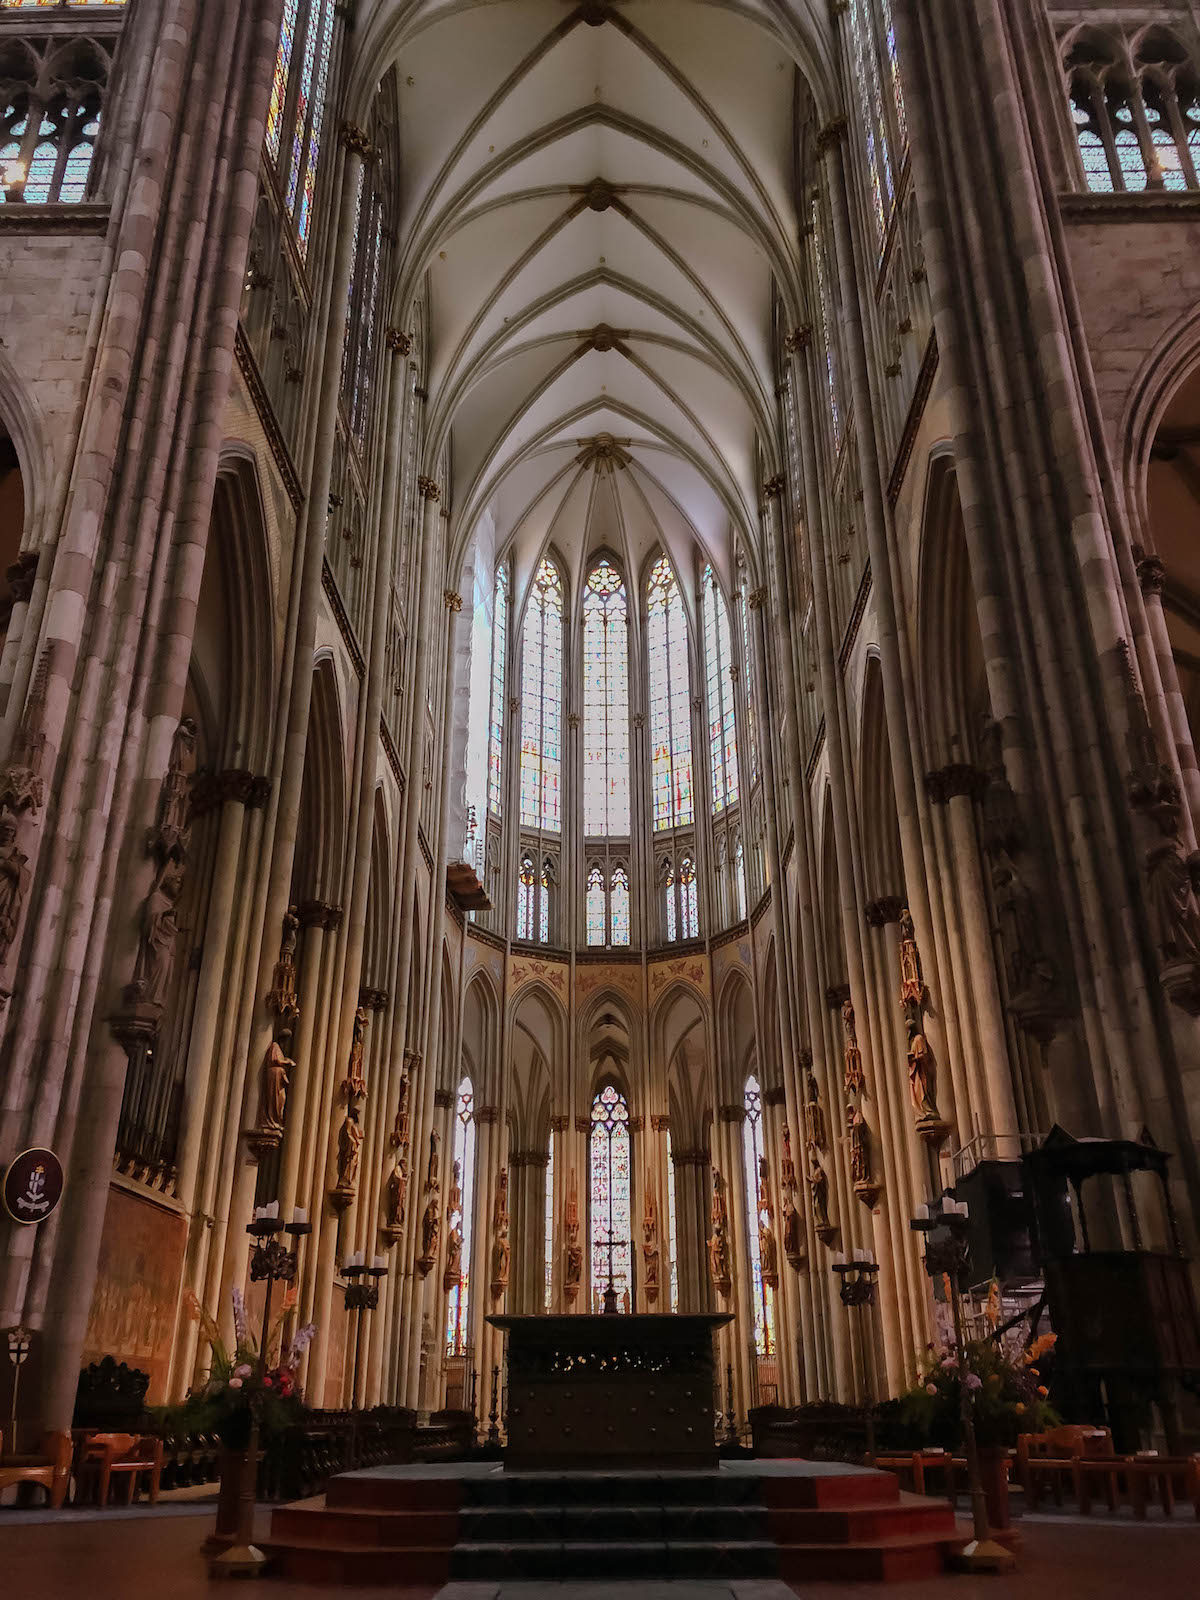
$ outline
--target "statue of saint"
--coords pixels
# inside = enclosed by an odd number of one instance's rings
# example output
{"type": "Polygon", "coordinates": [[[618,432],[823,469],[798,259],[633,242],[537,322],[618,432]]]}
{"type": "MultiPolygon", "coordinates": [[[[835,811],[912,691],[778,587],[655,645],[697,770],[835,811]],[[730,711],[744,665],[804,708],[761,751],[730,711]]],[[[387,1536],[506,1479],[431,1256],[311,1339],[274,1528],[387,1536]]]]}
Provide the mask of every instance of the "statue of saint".
{"type": "Polygon", "coordinates": [[[369,1020],[367,1010],[360,1005],[356,1010],[353,1027],[351,1048],[346,1077],[341,1086],[343,1094],[349,1101],[366,1097],[367,1089],[364,1072],[365,1035],[369,1020]]]}
{"type": "Polygon", "coordinates": [[[285,914],[279,956],[274,968],[272,988],[267,998],[267,1005],[278,1017],[289,1013],[294,1021],[298,1014],[296,1002],[298,973],[296,960],[299,920],[295,907],[291,906],[285,914]]]}
{"type": "Polygon", "coordinates": [[[185,854],[190,826],[189,812],[191,775],[187,767],[194,758],[197,736],[195,723],[191,717],[184,717],[177,727],[160,793],[157,823],[151,846],[161,859],[185,854]]]}
{"type": "Polygon", "coordinates": [[[759,1230],[760,1265],[764,1281],[773,1287],[778,1278],[778,1252],[774,1233],[769,1220],[769,1214],[764,1213],[760,1219],[759,1230]]]}
{"type": "Polygon", "coordinates": [[[506,1225],[503,1231],[497,1234],[493,1245],[492,1258],[491,1290],[494,1298],[499,1298],[508,1285],[510,1254],[510,1245],[506,1225]]]}
{"type": "Polygon", "coordinates": [[[785,1193],[783,1201],[783,1215],[784,1219],[783,1238],[784,1253],[790,1264],[798,1268],[803,1259],[804,1247],[801,1217],[790,1195],[785,1193]]]}
{"type": "Polygon", "coordinates": [[[828,1210],[828,1178],[820,1161],[817,1147],[811,1143],[808,1150],[809,1158],[809,1182],[815,1228],[828,1229],[831,1225],[828,1210]]]}
{"type": "Polygon", "coordinates": [[[409,1116],[410,1076],[407,1064],[402,1070],[397,1111],[389,1144],[394,1149],[407,1146],[409,1142],[409,1116]]]}
{"type": "Polygon", "coordinates": [[[914,1023],[909,1022],[908,1071],[912,1104],[921,1118],[937,1119],[939,1115],[936,1098],[936,1069],[934,1059],[924,1033],[914,1023]]]}
{"type": "MultiPolygon", "coordinates": [[[[993,853],[991,877],[994,894],[994,902],[1003,945],[1010,1001],[1055,989],[1057,977],[1054,967],[1044,954],[1041,921],[1033,897],[1016,864],[1005,849],[997,847],[993,853]]],[[[1151,898],[1153,904],[1154,894],[1152,881],[1151,898]]]]}
{"type": "Polygon", "coordinates": [[[853,1184],[869,1183],[871,1179],[871,1166],[867,1127],[858,1108],[850,1105],[847,1109],[847,1123],[851,1176],[853,1184]]]}
{"type": "Polygon", "coordinates": [[[855,1013],[851,1000],[847,999],[843,1004],[841,1013],[845,1032],[844,1063],[845,1063],[844,1086],[848,1092],[857,1092],[862,1089],[864,1078],[860,1048],[857,1041],[855,1013]]]}
{"type": "Polygon", "coordinates": [[[386,1209],[387,1224],[390,1229],[398,1231],[404,1226],[408,1180],[407,1160],[402,1154],[389,1175],[386,1188],[386,1209]]]}
{"type": "Polygon", "coordinates": [[[447,1261],[444,1274],[443,1285],[446,1290],[450,1290],[460,1285],[462,1280],[462,1266],[463,1236],[460,1228],[456,1223],[450,1230],[447,1245],[447,1261]]]}
{"type": "Polygon", "coordinates": [[[440,1203],[436,1185],[430,1193],[422,1219],[422,1244],[421,1259],[431,1264],[436,1257],[440,1236],[440,1203]]]}
{"type": "Polygon", "coordinates": [[[814,1145],[823,1151],[827,1143],[824,1111],[815,1074],[810,1068],[806,1075],[806,1097],[804,1107],[806,1142],[814,1145]]]}
{"type": "Polygon", "coordinates": [[[159,870],[143,905],[141,918],[142,932],[132,982],[135,1003],[160,1007],[165,1004],[171,974],[178,931],[176,908],[183,884],[184,870],[180,861],[169,858],[159,870]]]}
{"type": "Polygon", "coordinates": [[[452,1177],[446,1204],[446,1212],[447,1218],[457,1215],[461,1216],[462,1212],[463,1198],[461,1186],[461,1161],[455,1160],[452,1166],[452,1177]]]}
{"type": "Polygon", "coordinates": [[[913,922],[910,912],[906,907],[902,912],[900,924],[900,945],[899,950],[902,1004],[912,1003],[919,1009],[924,1003],[925,989],[913,922]]]}
{"type": "Polygon", "coordinates": [[[285,1028],[280,1030],[278,1035],[267,1048],[261,1068],[259,1106],[256,1126],[263,1130],[282,1130],[284,1126],[286,1103],[291,1071],[296,1063],[286,1055],[286,1046],[291,1037],[291,1031],[285,1028]]]}
{"type": "Polygon", "coordinates": [[[438,1134],[435,1130],[430,1132],[430,1149],[426,1185],[427,1189],[440,1189],[440,1139],[438,1134]]]}
{"type": "Polygon", "coordinates": [[[341,1190],[352,1191],[356,1182],[360,1155],[364,1132],[358,1121],[358,1109],[352,1104],[347,1110],[340,1129],[338,1139],[337,1186],[341,1190]]]}
{"type": "Polygon", "coordinates": [[[0,967],[4,963],[16,934],[23,903],[29,885],[28,857],[17,845],[17,823],[8,812],[0,816],[0,967]]]}

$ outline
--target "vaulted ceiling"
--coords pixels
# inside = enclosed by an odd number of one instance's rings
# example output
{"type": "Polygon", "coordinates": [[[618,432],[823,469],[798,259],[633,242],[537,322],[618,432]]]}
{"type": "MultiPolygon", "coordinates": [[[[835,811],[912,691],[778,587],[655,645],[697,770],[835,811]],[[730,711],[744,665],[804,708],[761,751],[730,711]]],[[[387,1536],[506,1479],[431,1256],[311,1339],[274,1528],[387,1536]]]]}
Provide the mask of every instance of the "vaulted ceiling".
{"type": "Polygon", "coordinates": [[[427,290],[428,465],[448,447],[453,538],[460,552],[485,511],[494,517],[497,549],[513,552],[519,597],[542,551],[553,544],[578,584],[590,553],[613,548],[634,573],[660,542],[682,571],[695,540],[729,582],[735,535],[755,549],[762,472],[776,470],[774,304],[798,321],[799,235],[794,168],[796,98],[819,67],[828,17],[817,24],[806,0],[614,0],[473,0],[376,0],[361,7],[356,33],[362,96],[393,63],[399,79],[402,180],[398,313],[427,290]]]}

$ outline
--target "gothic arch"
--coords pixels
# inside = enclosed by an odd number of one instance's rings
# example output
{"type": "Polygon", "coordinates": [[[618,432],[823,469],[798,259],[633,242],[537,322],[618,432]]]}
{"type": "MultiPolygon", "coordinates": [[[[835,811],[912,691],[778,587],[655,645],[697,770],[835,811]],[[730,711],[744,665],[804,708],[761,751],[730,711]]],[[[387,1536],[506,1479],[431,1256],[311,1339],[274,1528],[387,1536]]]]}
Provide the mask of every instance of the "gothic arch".
{"type": "Polygon", "coordinates": [[[477,1105],[496,1105],[499,1097],[500,1030],[499,1026],[500,1008],[495,986],[489,973],[482,969],[476,971],[468,982],[464,998],[461,1049],[462,1071],[470,1076],[474,1085],[477,1105]]]}
{"type": "Polygon", "coordinates": [[[904,876],[880,658],[877,652],[871,651],[863,678],[861,731],[859,746],[859,790],[867,896],[871,899],[902,894],[904,876]]]}
{"type": "Polygon", "coordinates": [[[339,906],[342,898],[344,849],[347,834],[345,776],[349,769],[340,696],[335,668],[329,655],[320,656],[315,666],[293,876],[293,897],[296,902],[320,901],[339,906]]]}
{"type": "Polygon", "coordinates": [[[749,1072],[759,1068],[759,1055],[754,1000],[749,980],[741,970],[733,969],[727,974],[720,991],[716,1007],[718,1044],[717,1061],[717,1097],[720,1104],[741,1104],[745,1080],[749,1072]]]}

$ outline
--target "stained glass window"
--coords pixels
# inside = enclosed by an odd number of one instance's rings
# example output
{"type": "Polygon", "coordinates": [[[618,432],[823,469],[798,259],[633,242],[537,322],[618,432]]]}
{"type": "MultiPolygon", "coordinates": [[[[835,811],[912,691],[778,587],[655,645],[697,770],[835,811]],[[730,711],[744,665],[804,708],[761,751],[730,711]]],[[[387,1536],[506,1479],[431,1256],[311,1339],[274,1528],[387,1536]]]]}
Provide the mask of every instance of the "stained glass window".
{"type": "Polygon", "coordinates": [[[588,874],[586,890],[586,925],[587,945],[592,946],[603,946],[606,942],[606,898],[603,872],[599,864],[594,864],[588,874]]]}
{"type": "Polygon", "coordinates": [[[549,1138],[544,1200],[544,1238],[545,1308],[548,1312],[553,1310],[553,1285],[556,1236],[554,1210],[555,1134],[552,1128],[549,1138]]]}
{"type": "Polygon", "coordinates": [[[550,895],[553,871],[549,856],[543,860],[539,881],[538,926],[538,941],[544,944],[549,943],[550,895]]]}
{"type": "Polygon", "coordinates": [[[881,0],[881,14],[883,25],[887,64],[887,75],[890,80],[898,130],[902,147],[907,141],[907,130],[906,115],[891,0],[881,0]]]}
{"type": "Polygon", "coordinates": [[[746,917],[746,884],[744,851],[742,841],[739,836],[734,849],[734,874],[735,920],[740,921],[746,917]]]}
{"type": "Polygon", "coordinates": [[[266,145],[272,160],[277,162],[279,158],[283,125],[299,0],[285,0],[266,128],[266,145]]]}
{"type": "Polygon", "coordinates": [[[1115,145],[1118,162],[1125,190],[1138,191],[1146,188],[1147,182],[1147,172],[1136,128],[1132,106],[1127,99],[1122,99],[1110,108],[1110,112],[1115,131],[1115,145]]]}
{"type": "Polygon", "coordinates": [[[668,559],[662,555],[651,570],[648,587],[648,653],[653,814],[655,831],[692,824],[694,817],[690,690],[686,617],[680,592],[668,559]]]}
{"type": "MultiPolygon", "coordinates": [[[[64,65],[65,80],[51,80],[44,100],[24,85],[14,89],[0,103],[0,203],[79,204],[85,199],[100,122],[101,79],[90,76],[93,66],[82,58],[75,68],[64,65]]],[[[103,69],[97,64],[93,70],[100,75],[103,69]]]]}
{"type": "Polygon", "coordinates": [[[464,1077],[459,1086],[456,1104],[456,1118],[453,1133],[453,1172],[456,1179],[447,1200],[453,1200],[455,1186],[459,1192],[457,1209],[448,1209],[445,1220],[448,1234],[457,1229],[461,1232],[461,1280],[450,1289],[447,1320],[447,1354],[462,1355],[466,1353],[469,1333],[468,1318],[471,1258],[471,1239],[475,1166],[475,1126],[473,1106],[473,1087],[470,1077],[464,1077]]]}
{"type": "Polygon", "coordinates": [[[670,1131],[668,1127],[666,1141],[667,1167],[668,1235],[670,1265],[669,1279],[670,1309],[674,1311],[678,1310],[679,1299],[678,1292],[678,1259],[677,1236],[675,1180],[675,1172],[670,1131]]]}
{"type": "Polygon", "coordinates": [[[628,874],[624,866],[616,866],[611,877],[609,914],[610,918],[609,943],[614,946],[628,946],[630,942],[631,919],[630,914],[630,894],[628,874]]]}
{"type": "Polygon", "coordinates": [[[588,578],[583,603],[583,664],[584,698],[583,757],[584,832],[587,836],[628,835],[630,831],[630,759],[627,602],[624,585],[607,558],[595,567],[588,578]]]}
{"type": "Polygon", "coordinates": [[[1073,105],[1073,115],[1088,189],[1093,192],[1113,192],[1115,186],[1103,138],[1098,128],[1095,112],[1088,97],[1078,92],[1073,105]]]}
{"type": "Polygon", "coordinates": [[[590,1146],[591,1272],[593,1311],[602,1311],[604,1294],[610,1283],[616,1292],[618,1309],[631,1310],[631,1149],[628,1105],[623,1095],[611,1083],[596,1094],[592,1107],[590,1146]]]}
{"type": "Polygon", "coordinates": [[[762,1120],[762,1096],[758,1081],[752,1073],[746,1080],[744,1095],[743,1150],[746,1203],[753,1286],[755,1347],[758,1355],[769,1356],[774,1352],[774,1291],[763,1281],[759,1225],[769,1219],[769,1197],[763,1177],[764,1155],[762,1120]]]}
{"type": "Polygon", "coordinates": [[[727,610],[711,565],[706,565],[702,577],[702,595],[708,704],[713,813],[718,813],[738,800],[739,782],[733,692],[731,677],[732,660],[727,610]]]}
{"type": "Polygon", "coordinates": [[[673,943],[678,938],[678,910],[676,900],[676,882],[673,862],[669,860],[664,863],[662,877],[665,899],[666,940],[673,943]]]}
{"type": "Polygon", "coordinates": [[[685,856],[680,863],[679,882],[681,938],[686,939],[696,938],[699,934],[697,890],[696,876],[694,865],[690,856],[685,856]]]}
{"type": "Polygon", "coordinates": [[[557,833],[560,825],[561,722],[563,625],[561,580],[554,565],[544,558],[537,571],[525,616],[523,642],[521,713],[522,735],[520,780],[522,825],[557,833]]]}
{"type": "Polygon", "coordinates": [[[860,119],[877,233],[877,243],[881,249],[894,198],[894,186],[891,162],[885,130],[883,100],[873,21],[868,0],[851,0],[849,13],[854,77],[858,91],[860,119]]]}
{"type": "Polygon", "coordinates": [[[758,781],[760,774],[759,735],[757,711],[757,671],[753,647],[752,624],[748,581],[744,575],[739,602],[742,632],[742,665],[746,704],[746,727],[751,785],[758,781]]]}
{"type": "Polygon", "coordinates": [[[841,432],[840,381],[836,348],[836,328],[833,316],[822,228],[822,215],[819,197],[813,197],[810,214],[812,229],[814,270],[825,355],[827,398],[832,422],[835,447],[840,444],[841,432]]]}
{"type": "Polygon", "coordinates": [[[518,887],[518,902],[517,935],[519,939],[532,940],[534,935],[537,889],[536,875],[532,856],[527,853],[522,856],[519,874],[518,887]]]}
{"type": "Polygon", "coordinates": [[[505,698],[505,672],[508,614],[508,567],[501,564],[496,573],[493,620],[488,773],[488,806],[492,814],[498,817],[502,814],[502,770],[505,698]]]}

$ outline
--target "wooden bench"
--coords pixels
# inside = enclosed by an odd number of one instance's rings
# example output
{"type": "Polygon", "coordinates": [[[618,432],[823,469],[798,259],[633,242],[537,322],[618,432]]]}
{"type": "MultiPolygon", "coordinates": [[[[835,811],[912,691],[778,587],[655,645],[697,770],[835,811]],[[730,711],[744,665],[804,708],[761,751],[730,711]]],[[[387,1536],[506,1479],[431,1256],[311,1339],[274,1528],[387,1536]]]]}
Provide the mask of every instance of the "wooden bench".
{"type": "Polygon", "coordinates": [[[94,1496],[97,1505],[106,1506],[114,1479],[122,1484],[124,1504],[133,1504],[141,1478],[145,1477],[148,1498],[151,1504],[157,1503],[163,1467],[163,1439],[154,1436],[123,1433],[86,1433],[77,1443],[75,1465],[77,1502],[94,1496]]]}
{"type": "Polygon", "coordinates": [[[72,1456],[71,1433],[64,1431],[50,1431],[43,1435],[39,1452],[33,1455],[16,1454],[5,1456],[3,1449],[4,1435],[0,1432],[0,1491],[15,1485],[36,1484],[46,1489],[51,1508],[60,1509],[65,1502],[69,1488],[72,1456]]]}

